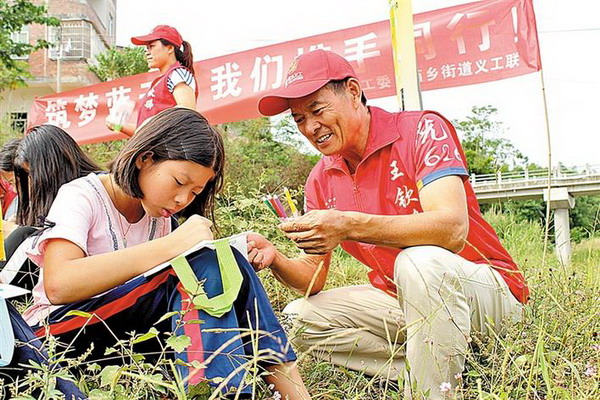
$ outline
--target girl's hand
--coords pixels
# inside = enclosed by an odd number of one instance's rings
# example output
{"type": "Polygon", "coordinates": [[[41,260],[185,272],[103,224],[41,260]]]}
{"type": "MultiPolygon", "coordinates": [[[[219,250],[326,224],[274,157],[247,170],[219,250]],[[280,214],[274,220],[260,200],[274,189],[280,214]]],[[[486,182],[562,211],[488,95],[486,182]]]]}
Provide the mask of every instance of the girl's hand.
{"type": "Polygon", "coordinates": [[[248,242],[248,258],[256,272],[270,267],[275,258],[277,250],[273,244],[261,235],[256,233],[250,233],[247,238],[248,242]]]}
{"type": "Polygon", "coordinates": [[[196,215],[191,215],[186,221],[170,234],[166,237],[169,239],[169,245],[176,249],[178,254],[180,254],[192,247],[201,241],[206,240],[213,240],[213,235],[211,229],[212,223],[209,219],[196,215]]]}

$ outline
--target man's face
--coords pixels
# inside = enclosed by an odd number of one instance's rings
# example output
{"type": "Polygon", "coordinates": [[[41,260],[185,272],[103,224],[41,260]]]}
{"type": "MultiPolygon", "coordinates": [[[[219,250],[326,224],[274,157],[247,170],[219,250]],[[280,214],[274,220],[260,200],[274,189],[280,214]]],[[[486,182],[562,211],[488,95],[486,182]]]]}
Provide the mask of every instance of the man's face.
{"type": "Polygon", "coordinates": [[[353,152],[357,137],[356,120],[357,114],[350,94],[346,92],[342,93],[335,92],[327,86],[305,97],[297,99],[290,99],[289,103],[292,115],[300,131],[311,143],[315,148],[325,155],[342,154],[348,151],[353,152]]]}

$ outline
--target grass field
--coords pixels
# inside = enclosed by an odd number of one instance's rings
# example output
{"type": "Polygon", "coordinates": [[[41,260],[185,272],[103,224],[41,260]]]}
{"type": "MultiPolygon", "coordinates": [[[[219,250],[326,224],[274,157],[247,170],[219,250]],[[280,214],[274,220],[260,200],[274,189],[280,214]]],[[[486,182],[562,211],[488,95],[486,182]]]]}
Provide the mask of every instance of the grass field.
{"type": "MultiPolygon", "coordinates": [[[[463,387],[453,398],[478,400],[489,399],[600,399],[600,380],[598,372],[600,365],[600,240],[592,239],[575,246],[572,264],[568,266],[560,266],[550,250],[544,260],[543,227],[531,223],[517,222],[511,215],[489,214],[485,216],[496,229],[504,244],[525,272],[532,292],[531,302],[526,306],[524,320],[509,330],[504,338],[475,338],[463,377],[463,387]]],[[[130,352],[132,342],[153,338],[157,333],[151,332],[123,342],[112,351],[128,360],[124,366],[102,368],[84,357],[77,360],[57,358],[65,365],[82,365],[83,374],[76,379],[81,387],[97,399],[186,399],[180,380],[173,375],[172,362],[166,357],[156,365],[144,363],[142,355],[130,352]]],[[[372,378],[318,361],[308,355],[300,355],[300,368],[314,399],[400,399],[396,388],[388,382],[372,378]]],[[[263,232],[292,255],[295,249],[275,230],[276,221],[252,200],[237,199],[220,205],[218,216],[222,236],[249,229],[263,232]]],[[[339,250],[335,255],[327,287],[366,283],[366,269],[339,250]]],[[[54,398],[52,390],[55,376],[67,374],[64,369],[39,368],[26,382],[21,382],[19,398],[54,398]]],[[[269,273],[262,273],[261,277],[275,307],[278,312],[297,295],[276,282],[269,273]]],[[[255,399],[275,398],[264,385],[257,383],[255,399]]],[[[165,347],[165,354],[186,343],[177,342],[176,337],[165,347]]],[[[196,399],[218,398],[199,389],[196,399]]],[[[58,355],[54,340],[48,340],[51,352],[58,355]]],[[[251,380],[259,371],[251,370],[249,376],[251,380]]],[[[4,385],[3,390],[10,390],[10,386],[4,385]]]]}

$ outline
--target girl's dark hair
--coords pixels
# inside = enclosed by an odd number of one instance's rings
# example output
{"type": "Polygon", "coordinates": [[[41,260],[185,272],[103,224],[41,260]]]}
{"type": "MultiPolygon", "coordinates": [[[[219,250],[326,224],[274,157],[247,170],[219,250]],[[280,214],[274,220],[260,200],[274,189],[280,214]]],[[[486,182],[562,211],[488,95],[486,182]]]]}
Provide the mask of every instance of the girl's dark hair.
{"type": "Polygon", "coordinates": [[[20,137],[8,141],[4,144],[0,150],[0,170],[8,172],[9,171],[13,171],[14,167],[14,163],[15,153],[18,146],[21,141],[20,137]]]}
{"type": "Polygon", "coordinates": [[[163,111],[152,118],[137,131],[121,150],[112,164],[111,168],[115,181],[129,196],[142,199],[144,195],[138,183],[139,171],[136,165],[136,159],[145,153],[152,152],[152,159],[156,162],[174,160],[191,161],[214,171],[214,177],[206,185],[200,194],[181,212],[181,216],[188,217],[193,214],[198,214],[209,218],[214,222],[214,210],[216,194],[221,190],[223,183],[223,173],[225,156],[223,142],[221,135],[202,115],[193,110],[180,107],[175,107],[163,111]]]}
{"type": "Polygon", "coordinates": [[[169,45],[173,46],[176,58],[177,61],[183,66],[190,70],[193,76],[195,73],[193,66],[193,56],[191,46],[186,40],[182,42],[183,51],[179,49],[176,45],[170,42],[165,39],[159,39],[161,43],[165,46],[169,45]]]}
{"type": "Polygon", "coordinates": [[[97,172],[101,169],[82,151],[72,137],[59,127],[48,125],[40,125],[29,130],[16,149],[14,161],[14,170],[19,198],[19,203],[17,213],[17,221],[18,225],[42,226],[60,187],[64,184],[93,172],[97,172]]]}

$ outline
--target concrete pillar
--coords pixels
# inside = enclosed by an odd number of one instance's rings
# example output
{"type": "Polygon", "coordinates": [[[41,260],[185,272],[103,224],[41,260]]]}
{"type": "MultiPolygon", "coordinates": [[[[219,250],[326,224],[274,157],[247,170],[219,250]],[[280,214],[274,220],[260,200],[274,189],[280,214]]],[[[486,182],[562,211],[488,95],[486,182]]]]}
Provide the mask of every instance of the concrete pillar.
{"type": "Polygon", "coordinates": [[[554,210],[554,222],[555,240],[557,256],[561,263],[566,264],[570,263],[571,252],[570,233],[569,214],[569,210],[573,208],[575,204],[575,200],[568,192],[567,188],[551,188],[549,193],[547,189],[544,190],[544,199],[549,205],[551,210],[554,210]]]}

